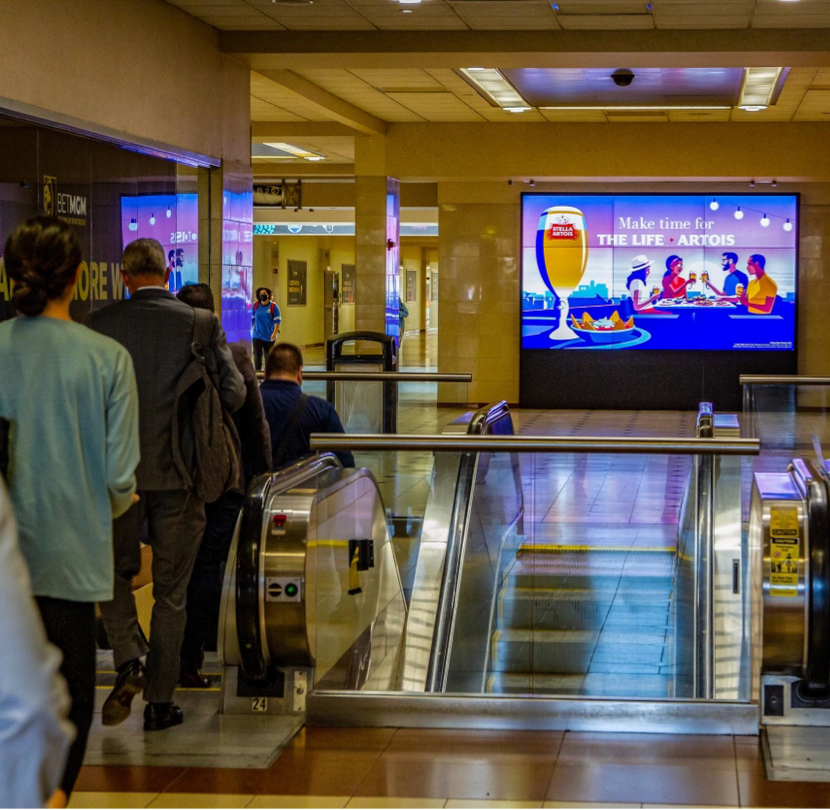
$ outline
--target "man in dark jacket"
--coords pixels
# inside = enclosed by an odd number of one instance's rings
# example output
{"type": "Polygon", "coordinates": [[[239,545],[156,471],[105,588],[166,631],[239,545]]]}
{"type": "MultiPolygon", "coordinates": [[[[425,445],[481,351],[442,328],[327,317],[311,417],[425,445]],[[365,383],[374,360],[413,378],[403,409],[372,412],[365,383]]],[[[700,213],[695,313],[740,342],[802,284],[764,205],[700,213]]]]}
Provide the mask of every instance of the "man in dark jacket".
{"type": "MultiPolygon", "coordinates": [[[[115,577],[113,601],[100,605],[103,622],[115,655],[116,685],[103,706],[102,723],[115,726],[129,715],[133,696],[143,691],[146,702],[143,727],[149,731],[165,729],[183,722],[183,711],[171,701],[179,676],[181,645],[186,621],[185,602],[188,583],[205,526],[205,508],[178,471],[173,455],[174,402],[177,382],[193,358],[194,310],[165,289],[169,272],[161,245],[154,239],[138,239],[124,250],[122,275],[131,298],[90,313],[87,325],[125,345],[133,360],[139,396],[139,431],[141,460],[136,472],[139,502],[115,521],[113,526],[115,577]],[[131,583],[141,566],[140,544],[144,522],[153,552],[153,606],[149,647],[140,629],[131,583]],[[147,654],[146,673],[140,658],[147,654]]],[[[230,413],[242,406],[246,395],[245,383],[234,363],[218,319],[204,353],[222,405],[230,413]]]]}
{"type": "MultiPolygon", "coordinates": [[[[241,472],[237,487],[226,493],[213,503],[206,504],[206,530],[198,551],[187,593],[187,620],[181,652],[180,684],[188,688],[210,688],[211,680],[200,673],[205,650],[215,650],[216,646],[223,573],[238,517],[243,504],[248,483],[254,477],[270,471],[272,460],[270,433],[264,410],[258,382],[247,343],[241,341],[229,344],[235,365],[245,380],[246,396],[244,405],[232,415],[240,442],[237,448],[241,472]]],[[[208,284],[192,284],[182,288],[176,297],[194,308],[215,312],[214,294],[208,284]]]]}
{"type": "MultiPolygon", "coordinates": [[[[266,362],[266,378],[260,388],[271,435],[273,465],[276,470],[310,453],[309,436],[313,433],[346,433],[335,409],[328,401],[315,397],[308,397],[301,392],[303,358],[300,350],[292,344],[280,343],[271,351],[266,362]]],[[[355,467],[354,458],[350,452],[336,453],[344,467],[355,467]]]]}

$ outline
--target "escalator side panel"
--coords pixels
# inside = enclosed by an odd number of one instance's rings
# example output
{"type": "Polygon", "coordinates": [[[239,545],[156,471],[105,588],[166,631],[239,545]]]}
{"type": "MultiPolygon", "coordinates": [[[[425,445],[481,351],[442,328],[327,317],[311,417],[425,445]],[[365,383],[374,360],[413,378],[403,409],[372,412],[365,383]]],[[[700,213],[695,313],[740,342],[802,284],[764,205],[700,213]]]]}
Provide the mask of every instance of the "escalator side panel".
{"type": "Polygon", "coordinates": [[[830,500],[827,480],[818,476],[810,482],[807,502],[810,538],[807,644],[807,657],[804,676],[808,693],[825,695],[830,687],[830,500]]]}

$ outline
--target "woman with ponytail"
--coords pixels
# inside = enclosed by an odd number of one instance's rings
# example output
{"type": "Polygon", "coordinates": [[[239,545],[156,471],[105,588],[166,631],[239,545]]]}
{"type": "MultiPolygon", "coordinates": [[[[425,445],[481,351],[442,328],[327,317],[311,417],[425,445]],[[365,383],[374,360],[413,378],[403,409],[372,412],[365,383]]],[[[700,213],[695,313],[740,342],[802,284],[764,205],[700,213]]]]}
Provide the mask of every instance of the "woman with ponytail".
{"type": "Polygon", "coordinates": [[[137,394],[131,356],[120,344],[71,320],[70,309],[82,260],[80,243],[72,227],[56,218],[36,217],[17,227],[6,242],[3,258],[18,316],[0,323],[0,419],[8,421],[7,478],[18,525],[20,544],[48,638],[63,653],[62,671],[72,698],[70,717],[78,732],[69,756],[61,788],[69,797],[81,766],[93,712],[95,677],[95,602],[111,600],[113,589],[112,521],[132,506],[135,490],[135,472],[139,459],[137,394]]]}

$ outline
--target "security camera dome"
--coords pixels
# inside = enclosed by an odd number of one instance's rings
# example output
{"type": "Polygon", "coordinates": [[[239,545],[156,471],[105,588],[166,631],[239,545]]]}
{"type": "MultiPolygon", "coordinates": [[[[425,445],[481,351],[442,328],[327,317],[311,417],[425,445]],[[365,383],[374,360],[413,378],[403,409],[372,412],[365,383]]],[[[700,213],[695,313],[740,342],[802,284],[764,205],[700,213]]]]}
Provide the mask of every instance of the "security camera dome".
{"type": "Polygon", "coordinates": [[[613,73],[611,78],[618,87],[627,87],[631,85],[635,78],[635,74],[631,70],[625,69],[619,69],[613,73]]]}

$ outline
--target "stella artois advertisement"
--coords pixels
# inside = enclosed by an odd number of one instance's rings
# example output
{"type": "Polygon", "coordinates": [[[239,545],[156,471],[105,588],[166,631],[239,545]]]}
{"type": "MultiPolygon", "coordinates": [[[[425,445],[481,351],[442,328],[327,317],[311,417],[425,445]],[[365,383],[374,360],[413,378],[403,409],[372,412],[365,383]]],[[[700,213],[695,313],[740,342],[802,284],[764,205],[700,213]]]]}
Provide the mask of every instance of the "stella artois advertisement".
{"type": "Polygon", "coordinates": [[[798,197],[784,194],[722,195],[575,195],[525,194],[522,198],[522,349],[665,349],[794,351],[797,263],[798,197]]]}

